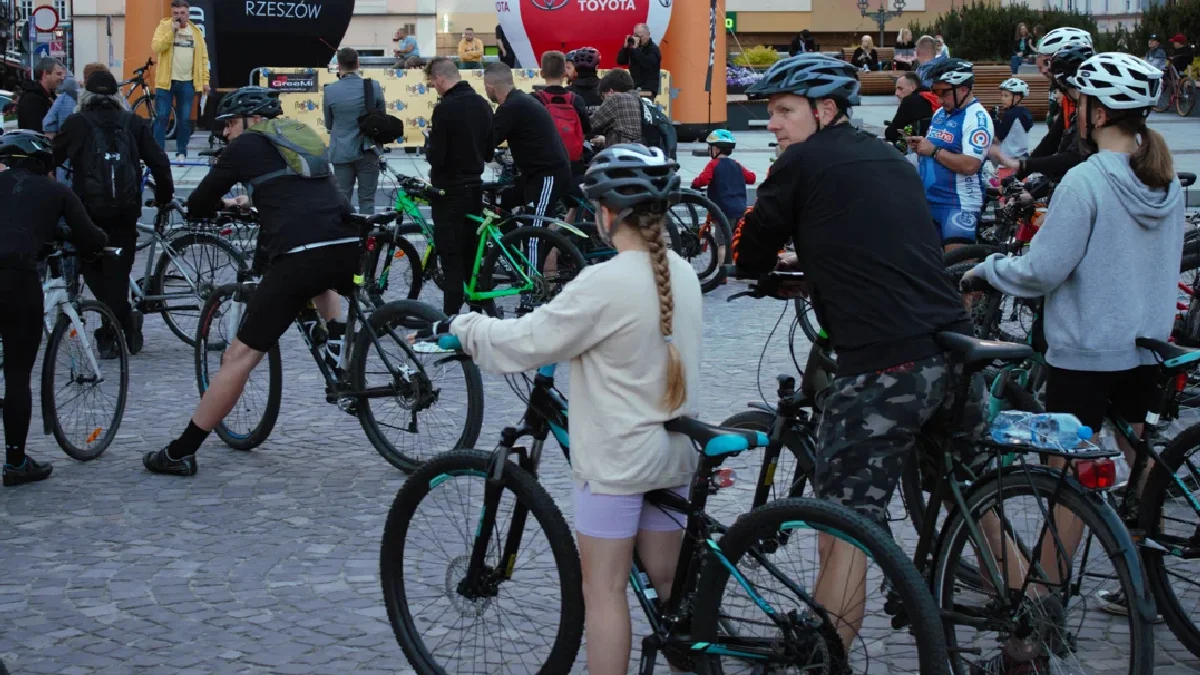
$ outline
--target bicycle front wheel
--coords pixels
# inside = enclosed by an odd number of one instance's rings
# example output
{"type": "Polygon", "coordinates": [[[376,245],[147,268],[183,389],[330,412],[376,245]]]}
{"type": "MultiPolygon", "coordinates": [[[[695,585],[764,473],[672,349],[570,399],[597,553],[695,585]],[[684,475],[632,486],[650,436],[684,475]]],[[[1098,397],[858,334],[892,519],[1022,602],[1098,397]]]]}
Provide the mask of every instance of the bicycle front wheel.
{"type": "Polygon", "coordinates": [[[1060,482],[1058,469],[1018,466],[982,478],[967,499],[968,512],[980,528],[984,541],[973,541],[961,510],[951,513],[942,529],[930,581],[935,601],[947,615],[945,628],[955,673],[963,674],[1003,672],[1092,673],[1091,665],[1084,664],[1103,650],[1106,672],[1151,673],[1154,665],[1154,637],[1151,624],[1135,610],[1120,618],[1101,613],[1099,593],[1118,591],[1132,602],[1146,599],[1136,547],[1118,517],[1106,505],[1071,480],[1060,482]],[[997,592],[993,583],[986,582],[987,589],[965,589],[958,583],[957,572],[965,566],[987,570],[986,558],[995,564],[1004,588],[1027,588],[1027,592],[997,592]],[[1080,533],[1079,543],[1072,551],[1067,540],[1071,531],[1080,533]],[[1039,566],[1035,571],[1026,561],[1032,557],[1039,566]]]}
{"type": "Polygon", "coordinates": [[[700,674],[782,672],[947,674],[948,657],[939,614],[920,575],[886,531],[850,509],[815,499],[787,499],[762,506],[739,519],[727,532],[700,575],[693,617],[694,662],[700,674]],[[850,579],[843,568],[820,570],[819,541],[827,537],[855,548],[853,558],[864,565],[865,579],[850,579]],[[844,591],[839,607],[822,606],[814,599],[835,588],[844,591]],[[791,625],[783,631],[773,617],[791,625]],[[894,615],[897,625],[907,625],[902,631],[893,628],[894,615]]]}
{"type": "MultiPolygon", "coordinates": [[[[234,449],[248,451],[262,444],[268,437],[277,419],[281,402],[282,389],[281,358],[277,343],[265,356],[265,366],[261,362],[251,373],[235,406],[214,430],[220,439],[234,449]]],[[[241,302],[235,300],[236,283],[217,288],[209,297],[202,311],[194,349],[195,366],[198,386],[201,397],[207,391],[212,377],[219,369],[224,354],[243,319],[253,291],[242,291],[241,302]]]]}
{"type": "Polygon", "coordinates": [[[476,282],[478,292],[495,294],[480,303],[487,314],[501,318],[517,318],[550,301],[585,268],[586,264],[581,252],[564,234],[545,227],[530,226],[516,229],[502,237],[498,246],[494,245],[489,247],[482,262],[476,282]]]}
{"type": "Polygon", "coordinates": [[[1197,89],[1196,81],[1189,78],[1180,83],[1176,102],[1178,114],[1183,117],[1187,117],[1192,111],[1196,103],[1197,89]]]}
{"type": "Polygon", "coordinates": [[[399,234],[394,234],[394,252],[390,246],[380,245],[376,259],[372,261],[371,277],[366,284],[368,296],[373,304],[378,307],[390,301],[402,299],[415,300],[419,297],[424,277],[419,253],[414,245],[405,237],[399,234]],[[383,258],[390,255],[390,259],[383,258]]]}
{"type": "Polygon", "coordinates": [[[504,465],[494,527],[484,529],[478,520],[484,507],[491,453],[467,450],[442,454],[417,469],[398,492],[387,518],[381,548],[381,579],[388,616],[396,637],[410,664],[419,673],[568,673],[582,642],[584,610],[580,561],[570,528],[550,496],[534,477],[510,461],[504,465]],[[477,536],[485,539],[486,553],[480,578],[470,579],[467,573],[477,536]],[[506,543],[520,544],[504,558],[506,543]]]}
{"type": "Polygon", "coordinates": [[[97,458],[111,444],[122,421],[129,381],[129,356],[118,321],[107,306],[97,301],[85,300],[74,304],[78,324],[65,313],[60,314],[49,339],[43,364],[41,388],[42,412],[57,442],[67,455],[79,461],[88,461],[97,458]],[[102,360],[96,343],[101,336],[105,336],[119,347],[115,359],[102,360]]]}
{"type": "Polygon", "coordinates": [[[186,233],[170,240],[159,257],[147,295],[163,297],[157,301],[147,301],[147,308],[158,309],[171,332],[190,346],[195,346],[201,310],[210,295],[220,286],[236,282],[238,271],[248,269],[246,260],[232,243],[222,238],[208,233],[186,233]]]}
{"type": "Polygon", "coordinates": [[[684,191],[680,195],[678,204],[673,206],[670,212],[669,227],[672,231],[672,245],[678,254],[690,262],[700,280],[702,293],[708,293],[720,285],[722,278],[720,272],[722,266],[732,264],[732,239],[731,228],[726,216],[715,204],[699,193],[684,191]]]}

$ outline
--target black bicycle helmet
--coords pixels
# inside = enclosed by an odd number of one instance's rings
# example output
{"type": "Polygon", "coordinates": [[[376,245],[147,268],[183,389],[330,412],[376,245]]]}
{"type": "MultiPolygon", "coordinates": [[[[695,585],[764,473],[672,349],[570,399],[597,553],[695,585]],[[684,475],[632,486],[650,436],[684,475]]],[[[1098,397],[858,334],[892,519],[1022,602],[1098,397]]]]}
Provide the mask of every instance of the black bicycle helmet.
{"type": "Polygon", "coordinates": [[[566,58],[579,68],[583,68],[595,70],[599,68],[601,57],[600,53],[596,48],[590,47],[584,47],[573,50],[566,55],[566,58]]]}
{"type": "Polygon", "coordinates": [[[657,148],[649,148],[640,144],[620,144],[602,150],[593,159],[584,177],[582,188],[586,197],[614,210],[622,211],[646,204],[661,204],[664,212],[672,195],[679,191],[681,182],[676,170],[678,165],[657,148]]]}
{"type": "Polygon", "coordinates": [[[767,70],[763,77],[746,90],[746,96],[751,99],[761,99],[777,94],[792,94],[812,99],[832,98],[839,101],[845,106],[857,106],[860,101],[859,94],[860,88],[856,69],[847,62],[817,53],[806,53],[778,61],[767,70]]]}
{"type": "Polygon", "coordinates": [[[943,82],[956,87],[961,86],[973,87],[974,81],[973,63],[960,58],[950,58],[936,64],[929,70],[927,77],[932,82],[943,82]]]}
{"type": "Polygon", "coordinates": [[[26,166],[40,173],[48,173],[53,170],[55,166],[51,141],[43,134],[30,130],[13,130],[0,137],[0,163],[14,166],[19,165],[26,166]]]}
{"type": "Polygon", "coordinates": [[[1084,62],[1093,57],[1096,53],[1090,45],[1072,45],[1063,48],[1054,54],[1050,63],[1050,74],[1059,88],[1065,90],[1069,87],[1074,88],[1068,79],[1075,76],[1079,68],[1084,62]]]}
{"type": "Polygon", "coordinates": [[[279,117],[282,113],[282,107],[278,97],[278,92],[262,87],[247,86],[238,89],[222,98],[215,118],[221,120],[239,117],[259,116],[269,118],[279,117]]]}

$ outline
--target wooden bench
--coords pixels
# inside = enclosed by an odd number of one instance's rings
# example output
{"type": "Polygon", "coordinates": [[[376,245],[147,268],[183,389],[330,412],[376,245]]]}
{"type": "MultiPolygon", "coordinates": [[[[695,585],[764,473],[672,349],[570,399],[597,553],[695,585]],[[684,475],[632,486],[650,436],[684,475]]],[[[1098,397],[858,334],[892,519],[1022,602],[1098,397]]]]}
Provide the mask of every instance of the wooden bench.
{"type": "MultiPolygon", "coordinates": [[[[1000,84],[1011,76],[1010,66],[975,66],[974,94],[989,111],[1000,102],[1000,84]]],[[[1020,76],[1030,87],[1030,93],[1021,104],[1029,109],[1035,121],[1045,118],[1048,110],[1048,102],[1049,80],[1039,74],[1030,74],[1020,76]]],[[[893,95],[895,79],[903,73],[890,71],[859,72],[862,95],[893,95]]]]}

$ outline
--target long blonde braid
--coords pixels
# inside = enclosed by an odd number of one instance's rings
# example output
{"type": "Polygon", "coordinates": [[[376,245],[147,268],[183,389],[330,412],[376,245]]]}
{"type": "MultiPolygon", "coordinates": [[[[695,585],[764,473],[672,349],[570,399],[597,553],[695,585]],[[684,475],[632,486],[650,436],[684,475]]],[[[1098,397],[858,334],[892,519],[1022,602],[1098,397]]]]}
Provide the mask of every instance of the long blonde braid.
{"type": "Polygon", "coordinates": [[[660,331],[667,344],[668,353],[667,386],[662,399],[662,407],[670,412],[681,408],[686,399],[686,377],[681,356],[673,340],[673,321],[674,303],[671,284],[670,267],[665,240],[664,215],[660,213],[644,212],[635,212],[631,217],[632,222],[647,245],[657,288],[660,310],[660,331]]]}

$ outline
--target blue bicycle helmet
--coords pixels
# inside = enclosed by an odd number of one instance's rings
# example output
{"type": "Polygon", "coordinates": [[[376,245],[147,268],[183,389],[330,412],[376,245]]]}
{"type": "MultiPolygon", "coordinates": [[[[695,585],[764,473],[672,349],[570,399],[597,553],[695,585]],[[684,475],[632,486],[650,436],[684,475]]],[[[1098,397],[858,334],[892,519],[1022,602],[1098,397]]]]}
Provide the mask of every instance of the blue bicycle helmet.
{"type": "Polygon", "coordinates": [[[750,99],[761,99],[777,94],[792,94],[812,99],[832,98],[847,107],[859,105],[860,86],[855,68],[847,62],[817,53],[806,53],[778,61],[769,68],[763,77],[746,90],[746,96],[750,99]]]}
{"type": "Polygon", "coordinates": [[[724,150],[733,150],[736,146],[736,140],[733,134],[729,131],[725,129],[716,129],[709,134],[706,140],[708,145],[717,147],[724,150]]]}

